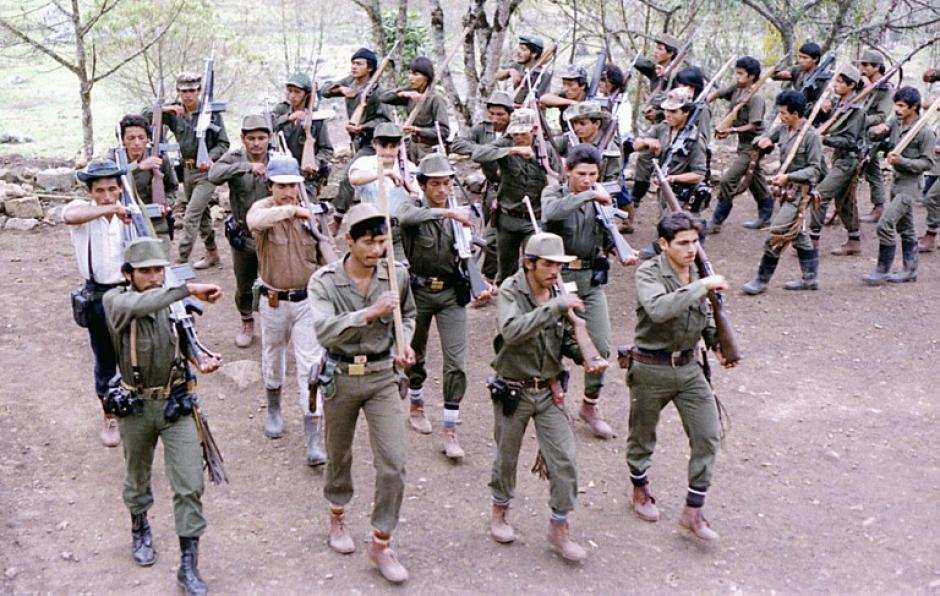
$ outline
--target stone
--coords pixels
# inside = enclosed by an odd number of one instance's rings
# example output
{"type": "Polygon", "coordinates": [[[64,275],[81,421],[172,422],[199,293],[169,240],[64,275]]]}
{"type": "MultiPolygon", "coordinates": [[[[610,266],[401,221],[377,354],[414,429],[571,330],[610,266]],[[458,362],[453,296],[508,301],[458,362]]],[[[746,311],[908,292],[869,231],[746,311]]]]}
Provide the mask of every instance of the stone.
{"type": "Polygon", "coordinates": [[[51,191],[60,190],[69,190],[76,184],[75,169],[64,167],[58,168],[52,168],[40,171],[36,175],[36,184],[43,189],[51,191]]]}
{"type": "Polygon", "coordinates": [[[4,209],[7,214],[14,218],[42,218],[44,213],[38,197],[25,197],[23,198],[8,198],[4,203],[4,209]]]}
{"type": "Polygon", "coordinates": [[[63,213],[66,205],[57,205],[47,209],[45,213],[45,218],[49,223],[56,224],[60,224],[64,223],[64,218],[63,213]]]}
{"type": "Polygon", "coordinates": [[[36,219],[27,219],[17,218],[9,218],[5,223],[3,229],[9,231],[31,231],[39,225],[39,221],[36,219]]]}
{"type": "Polygon", "coordinates": [[[260,383],[262,379],[261,369],[259,363],[253,360],[240,360],[226,363],[218,370],[219,374],[232,382],[241,390],[247,389],[250,386],[260,383]]]}
{"type": "Polygon", "coordinates": [[[213,221],[220,221],[224,220],[226,216],[225,212],[223,208],[217,205],[210,206],[210,215],[213,221]]]}
{"type": "Polygon", "coordinates": [[[0,135],[0,144],[20,144],[33,142],[33,138],[27,135],[14,132],[2,132],[0,135]]]}
{"type": "Polygon", "coordinates": [[[0,184],[0,193],[6,198],[19,198],[27,196],[27,190],[21,185],[13,183],[0,184]]]}
{"type": "Polygon", "coordinates": [[[0,229],[3,229],[5,225],[9,218],[7,216],[3,215],[4,216],[0,216],[0,229]]]}

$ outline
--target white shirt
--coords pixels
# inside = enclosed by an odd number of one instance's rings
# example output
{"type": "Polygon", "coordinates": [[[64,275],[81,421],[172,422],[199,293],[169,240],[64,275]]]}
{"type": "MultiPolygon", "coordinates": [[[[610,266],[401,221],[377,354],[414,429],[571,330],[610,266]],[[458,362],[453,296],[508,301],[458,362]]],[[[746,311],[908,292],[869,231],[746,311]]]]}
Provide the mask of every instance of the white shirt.
{"type": "MultiPolygon", "coordinates": [[[[389,213],[393,216],[397,213],[399,208],[409,197],[408,192],[402,187],[394,186],[388,178],[383,176],[387,198],[389,203],[389,213]]],[[[378,181],[374,181],[364,185],[355,187],[355,194],[360,202],[378,205],[379,192],[378,181]]],[[[355,160],[349,168],[349,174],[371,172],[377,172],[378,168],[377,156],[363,156],[355,160]]],[[[412,162],[407,161],[406,166],[409,171],[414,172],[416,168],[412,162]]],[[[392,170],[401,174],[397,159],[392,170]]]]}
{"type": "MultiPolygon", "coordinates": [[[[89,270],[89,242],[91,249],[91,263],[94,274],[94,281],[101,284],[115,284],[125,281],[120,269],[123,261],[123,245],[124,225],[117,216],[113,216],[109,222],[106,217],[102,216],[83,224],[69,225],[70,233],[79,271],[85,280],[93,279],[89,270]]],[[[81,199],[75,199],[66,206],[65,212],[76,206],[95,206],[93,202],[81,199]]]]}

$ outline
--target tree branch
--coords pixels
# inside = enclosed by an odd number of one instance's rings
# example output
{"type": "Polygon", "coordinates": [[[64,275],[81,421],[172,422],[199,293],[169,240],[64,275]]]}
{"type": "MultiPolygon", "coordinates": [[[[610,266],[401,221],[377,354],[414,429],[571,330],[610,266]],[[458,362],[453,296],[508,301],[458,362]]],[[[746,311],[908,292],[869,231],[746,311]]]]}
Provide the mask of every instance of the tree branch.
{"type": "Polygon", "coordinates": [[[176,21],[184,4],[183,0],[181,0],[171,12],[171,17],[160,32],[155,35],[149,42],[100,75],[95,76],[90,80],[95,83],[113,74],[128,63],[135,59],[146,52],[164,37],[169,30],[176,21]]]}
{"type": "Polygon", "coordinates": [[[0,26],[7,30],[13,35],[31,46],[35,49],[47,55],[73,73],[78,74],[78,66],[68,61],[60,55],[37,40],[16,28],[16,26],[9,22],[6,18],[0,17],[0,26]]]}

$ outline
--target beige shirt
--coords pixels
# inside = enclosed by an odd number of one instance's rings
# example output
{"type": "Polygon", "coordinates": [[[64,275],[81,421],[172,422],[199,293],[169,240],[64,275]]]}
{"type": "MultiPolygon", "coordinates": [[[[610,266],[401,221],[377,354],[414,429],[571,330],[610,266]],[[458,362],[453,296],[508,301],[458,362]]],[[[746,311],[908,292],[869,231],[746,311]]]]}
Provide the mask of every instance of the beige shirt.
{"type": "Polygon", "coordinates": [[[260,277],[265,286],[277,290],[297,290],[306,288],[311,275],[317,270],[319,262],[319,253],[316,240],[303,226],[308,220],[294,217],[296,205],[276,205],[271,196],[253,203],[247,215],[247,224],[256,241],[260,277]]]}
{"type": "MultiPolygon", "coordinates": [[[[116,215],[109,220],[102,216],[82,224],[70,225],[69,229],[79,271],[85,280],[92,280],[101,284],[116,284],[124,281],[121,269],[123,258],[123,239],[124,225],[116,215]],[[89,268],[89,260],[94,273],[93,277],[89,268]]],[[[74,207],[95,206],[94,202],[76,198],[67,205],[65,212],[74,207]]]]}

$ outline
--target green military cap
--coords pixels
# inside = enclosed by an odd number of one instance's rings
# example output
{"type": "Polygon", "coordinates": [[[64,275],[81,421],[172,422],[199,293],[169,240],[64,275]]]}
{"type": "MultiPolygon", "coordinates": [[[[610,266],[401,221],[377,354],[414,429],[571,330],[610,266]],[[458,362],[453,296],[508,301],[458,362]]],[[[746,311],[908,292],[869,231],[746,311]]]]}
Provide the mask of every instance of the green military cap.
{"type": "Polygon", "coordinates": [[[262,115],[252,114],[244,117],[241,127],[241,131],[245,133],[258,130],[262,130],[267,131],[270,135],[271,131],[266,118],[262,115]]]}
{"type": "Polygon", "coordinates": [[[148,237],[140,237],[130,242],[126,247],[124,251],[124,261],[134,268],[159,267],[165,267],[171,265],[166,258],[161,241],[157,239],[148,237]]]}
{"type": "Polygon", "coordinates": [[[303,73],[298,72],[291,75],[286,82],[286,86],[299,88],[309,92],[312,88],[312,82],[309,76],[303,73]]]}
{"type": "Polygon", "coordinates": [[[845,63],[837,70],[836,75],[840,75],[849,80],[856,83],[860,80],[861,75],[858,69],[849,63],[845,63]]]}
{"type": "Polygon", "coordinates": [[[176,78],[176,86],[178,90],[188,90],[199,89],[201,86],[201,74],[190,71],[183,71],[178,74],[176,78]]]}
{"type": "Polygon", "coordinates": [[[507,134],[514,134],[531,132],[538,122],[537,114],[531,108],[523,108],[513,112],[510,118],[510,122],[507,130],[507,134]]]}
{"type": "Polygon", "coordinates": [[[511,112],[515,106],[508,92],[498,90],[493,92],[485,102],[488,107],[490,105],[506,107],[511,112]]]}
{"type": "Polygon", "coordinates": [[[520,35],[518,38],[519,43],[525,45],[530,46],[535,49],[540,53],[544,50],[545,45],[543,40],[537,36],[525,34],[526,35],[520,35]]]}
{"type": "Polygon", "coordinates": [[[609,117],[609,113],[602,109],[599,104],[592,102],[581,102],[571,106],[565,110],[565,117],[571,122],[584,119],[594,119],[607,120],[609,117]]]}
{"type": "Polygon", "coordinates": [[[76,177],[81,183],[88,184],[94,180],[106,178],[115,178],[125,174],[126,170],[119,167],[114,161],[107,159],[99,159],[89,162],[85,169],[77,172],[76,177]]]}
{"type": "Polygon", "coordinates": [[[438,153],[430,153],[419,161],[418,173],[426,177],[445,177],[452,176],[454,173],[445,155],[438,153]]]}
{"type": "Polygon", "coordinates": [[[675,49],[679,48],[681,44],[678,39],[667,33],[663,32],[655,35],[654,37],[654,41],[661,44],[668,46],[675,49]]]}
{"type": "Polygon", "coordinates": [[[348,210],[344,218],[344,222],[348,229],[363,221],[374,219],[379,219],[384,221],[385,216],[374,203],[358,203],[348,210]]]}
{"type": "Polygon", "coordinates": [[[378,138],[393,139],[397,140],[402,138],[404,134],[402,130],[397,124],[389,122],[383,122],[374,128],[373,138],[378,138]]]}
{"type": "Polygon", "coordinates": [[[525,255],[565,264],[570,263],[576,259],[576,257],[565,254],[563,241],[561,237],[555,234],[543,232],[531,235],[526,243],[525,250],[525,255]]]}
{"type": "Polygon", "coordinates": [[[589,77],[585,68],[581,66],[573,64],[569,64],[560,74],[560,78],[570,80],[578,79],[586,82],[589,77]]]}
{"type": "Polygon", "coordinates": [[[872,49],[868,49],[863,52],[860,58],[857,63],[862,64],[868,63],[866,64],[884,65],[884,57],[878,52],[872,49]]]}
{"type": "Polygon", "coordinates": [[[678,87],[670,90],[665,99],[661,104],[661,108],[665,110],[676,110],[680,109],[685,105],[693,101],[692,91],[686,87],[678,87]]]}

